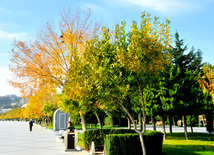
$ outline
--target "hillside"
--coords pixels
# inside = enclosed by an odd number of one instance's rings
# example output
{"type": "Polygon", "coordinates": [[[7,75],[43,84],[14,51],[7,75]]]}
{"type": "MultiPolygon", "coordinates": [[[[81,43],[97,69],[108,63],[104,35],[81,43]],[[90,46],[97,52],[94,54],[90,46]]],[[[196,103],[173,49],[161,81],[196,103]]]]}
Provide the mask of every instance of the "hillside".
{"type": "Polygon", "coordinates": [[[20,102],[22,99],[22,98],[15,95],[8,95],[4,96],[0,96],[0,109],[7,108],[17,107],[20,106],[20,102]]]}

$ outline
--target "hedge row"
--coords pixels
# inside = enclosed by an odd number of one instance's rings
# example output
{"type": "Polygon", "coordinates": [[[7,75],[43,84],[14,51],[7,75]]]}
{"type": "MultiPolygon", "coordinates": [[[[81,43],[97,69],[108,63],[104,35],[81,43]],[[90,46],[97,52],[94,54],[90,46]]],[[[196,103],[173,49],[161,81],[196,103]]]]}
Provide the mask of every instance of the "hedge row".
{"type": "Polygon", "coordinates": [[[133,133],[137,133],[133,130],[127,129],[97,129],[95,130],[87,130],[83,133],[84,145],[85,149],[88,150],[90,149],[91,143],[93,140],[95,145],[96,146],[104,145],[104,142],[106,135],[111,134],[118,134],[133,133]]]}
{"type": "MultiPolygon", "coordinates": [[[[142,148],[140,143],[139,134],[109,134],[111,135],[107,135],[105,141],[104,145],[105,149],[105,154],[108,155],[142,155],[142,148]]],[[[145,144],[146,150],[147,155],[161,154],[163,138],[163,134],[161,132],[153,131],[146,131],[143,136],[145,144]]]]}
{"type": "Polygon", "coordinates": [[[142,153],[141,145],[139,139],[139,134],[110,134],[112,135],[107,135],[106,138],[104,145],[105,155],[141,155],[142,153]]]}

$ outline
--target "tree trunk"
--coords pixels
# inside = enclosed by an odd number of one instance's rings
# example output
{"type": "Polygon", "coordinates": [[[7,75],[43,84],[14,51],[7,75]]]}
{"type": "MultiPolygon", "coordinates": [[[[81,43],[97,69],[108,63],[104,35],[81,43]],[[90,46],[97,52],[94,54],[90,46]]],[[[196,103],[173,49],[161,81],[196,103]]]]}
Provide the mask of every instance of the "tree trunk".
{"type": "Polygon", "coordinates": [[[193,133],[193,126],[191,124],[191,133],[193,133]]]}
{"type": "Polygon", "coordinates": [[[154,114],[152,117],[153,130],[156,131],[156,120],[154,114]]]}
{"type": "Polygon", "coordinates": [[[146,119],[145,106],[143,93],[143,89],[141,85],[139,80],[138,79],[138,83],[140,91],[142,104],[142,108],[143,120],[143,127],[142,134],[140,134],[140,138],[142,149],[143,155],[146,155],[146,151],[145,144],[143,139],[143,135],[146,129],[146,119]]]}
{"type": "Polygon", "coordinates": [[[163,140],[167,139],[166,138],[165,124],[163,115],[160,116],[162,122],[163,136],[163,140]]]}
{"type": "Polygon", "coordinates": [[[52,123],[51,124],[51,119],[52,118],[48,117],[48,121],[47,125],[49,126],[53,126],[51,125],[52,123]]]}
{"type": "Polygon", "coordinates": [[[186,116],[185,114],[183,118],[184,120],[184,129],[186,140],[188,140],[187,127],[186,120],[186,116]]]}
{"type": "Polygon", "coordinates": [[[98,114],[97,115],[97,111],[95,111],[95,114],[100,127],[101,130],[103,127],[102,123],[98,114]]]}
{"type": "Polygon", "coordinates": [[[81,114],[81,121],[83,132],[87,130],[85,120],[85,114],[81,114]]]}
{"type": "Polygon", "coordinates": [[[121,102],[116,99],[116,100],[124,110],[127,114],[131,120],[134,125],[134,129],[137,129],[136,124],[134,120],[128,110],[123,106],[122,102],[121,102]]]}
{"type": "Polygon", "coordinates": [[[141,131],[142,129],[142,119],[141,114],[138,114],[139,127],[141,131]]]}
{"type": "Polygon", "coordinates": [[[191,120],[192,122],[192,115],[190,115],[190,123],[191,129],[191,133],[193,133],[193,126],[191,120]]]}
{"type": "Polygon", "coordinates": [[[172,133],[172,118],[169,114],[169,131],[171,135],[172,133]]]}
{"type": "Polygon", "coordinates": [[[143,155],[146,155],[146,151],[144,142],[143,137],[143,133],[145,132],[143,128],[142,134],[141,132],[137,130],[135,121],[134,120],[128,110],[124,107],[122,103],[116,99],[114,99],[118,102],[117,103],[121,104],[120,105],[124,110],[127,114],[134,125],[134,129],[138,134],[139,132],[140,139],[142,150],[143,155]]]}
{"type": "Polygon", "coordinates": [[[175,121],[174,117],[172,117],[173,121],[174,128],[176,125],[175,126],[175,121]]]}
{"type": "Polygon", "coordinates": [[[143,133],[135,129],[135,130],[139,135],[142,148],[142,150],[143,154],[141,155],[146,155],[146,150],[143,137],[143,133]]]}
{"type": "Polygon", "coordinates": [[[127,117],[128,125],[128,129],[131,129],[131,122],[129,118],[130,117],[127,117]]]}
{"type": "Polygon", "coordinates": [[[45,118],[43,116],[42,121],[42,125],[46,126],[45,125],[45,118]]]}

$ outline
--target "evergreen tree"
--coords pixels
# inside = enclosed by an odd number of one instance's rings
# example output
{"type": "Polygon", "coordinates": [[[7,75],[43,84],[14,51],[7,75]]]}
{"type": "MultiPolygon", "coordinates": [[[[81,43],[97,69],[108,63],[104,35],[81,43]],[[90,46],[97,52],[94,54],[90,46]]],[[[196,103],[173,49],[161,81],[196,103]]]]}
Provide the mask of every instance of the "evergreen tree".
{"type": "Polygon", "coordinates": [[[194,52],[194,48],[193,46],[189,53],[185,54],[187,49],[188,49],[186,44],[184,47],[183,39],[180,40],[179,37],[179,35],[176,31],[175,38],[175,46],[176,47],[172,48],[172,53],[173,57],[172,62],[176,67],[177,68],[179,67],[182,74],[184,75],[184,74],[186,70],[187,69],[191,71],[196,71],[198,68],[198,71],[201,71],[202,65],[203,67],[202,60],[202,53],[199,49],[197,52],[194,52]]]}
{"type": "Polygon", "coordinates": [[[186,116],[195,114],[200,110],[202,106],[202,102],[204,95],[203,96],[203,91],[200,87],[199,81],[201,70],[202,64],[203,66],[202,61],[201,51],[194,52],[194,47],[189,53],[185,54],[187,47],[188,46],[184,46],[183,40],[179,40],[179,35],[176,31],[175,37],[176,41],[175,42],[175,46],[172,50],[173,60],[172,58],[172,63],[174,66],[175,70],[179,70],[179,72],[176,79],[175,77],[173,83],[177,85],[177,92],[175,96],[174,104],[176,105],[176,113],[180,114],[184,116],[184,127],[186,139],[188,139],[186,127],[186,116]]]}

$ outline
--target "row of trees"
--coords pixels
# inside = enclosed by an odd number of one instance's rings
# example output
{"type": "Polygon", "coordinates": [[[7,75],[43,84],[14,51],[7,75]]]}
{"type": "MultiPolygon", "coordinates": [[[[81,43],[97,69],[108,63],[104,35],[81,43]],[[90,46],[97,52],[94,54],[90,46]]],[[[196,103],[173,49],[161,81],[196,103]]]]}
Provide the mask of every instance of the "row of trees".
{"type": "Polygon", "coordinates": [[[185,54],[187,47],[183,45],[183,40],[179,40],[179,36],[176,32],[175,39],[175,47],[170,46],[172,45],[168,18],[162,24],[157,17],[152,18],[150,14],[146,13],[142,13],[140,25],[133,21],[129,31],[126,33],[126,22],[122,20],[121,24],[115,25],[115,29],[111,30],[92,19],[90,11],[86,12],[78,10],[72,15],[69,10],[62,13],[59,29],[55,29],[49,22],[34,41],[25,42],[19,41],[14,41],[14,48],[11,53],[11,64],[10,69],[16,75],[16,80],[10,82],[12,85],[20,88],[21,92],[25,95],[30,91],[34,93],[30,97],[28,108],[33,115],[34,111],[39,117],[53,107],[60,107],[62,110],[71,114],[71,118],[75,119],[77,114],[81,116],[81,122],[84,130],[86,130],[85,115],[88,111],[93,111],[96,116],[98,121],[102,129],[102,123],[99,117],[99,111],[101,110],[107,113],[112,113],[116,110],[122,108],[134,125],[134,129],[139,133],[142,146],[142,151],[145,155],[145,145],[142,137],[146,129],[146,116],[149,114],[155,123],[155,116],[159,115],[162,120],[164,130],[164,117],[167,115],[170,119],[174,116],[184,116],[184,126],[187,139],[186,122],[186,115],[209,114],[213,120],[213,86],[213,67],[208,65],[202,66],[202,59],[200,51],[194,52],[193,48],[189,53],[185,54]],[[138,114],[142,119],[142,130],[138,130],[134,118],[138,114]],[[60,88],[61,92],[60,94],[56,88],[60,88]]]}

